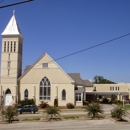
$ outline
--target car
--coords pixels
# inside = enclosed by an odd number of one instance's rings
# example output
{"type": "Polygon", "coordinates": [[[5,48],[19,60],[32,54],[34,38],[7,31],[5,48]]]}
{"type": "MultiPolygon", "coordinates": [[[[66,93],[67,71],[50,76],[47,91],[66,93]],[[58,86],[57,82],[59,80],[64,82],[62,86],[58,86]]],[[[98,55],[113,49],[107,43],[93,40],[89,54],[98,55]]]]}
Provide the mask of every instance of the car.
{"type": "Polygon", "coordinates": [[[25,105],[21,108],[19,108],[17,109],[19,114],[22,114],[24,112],[31,112],[31,114],[33,114],[38,111],[38,107],[35,105],[25,105]]]}
{"type": "Polygon", "coordinates": [[[124,101],[125,104],[130,104],[130,99],[127,99],[125,100],[124,101]]]}

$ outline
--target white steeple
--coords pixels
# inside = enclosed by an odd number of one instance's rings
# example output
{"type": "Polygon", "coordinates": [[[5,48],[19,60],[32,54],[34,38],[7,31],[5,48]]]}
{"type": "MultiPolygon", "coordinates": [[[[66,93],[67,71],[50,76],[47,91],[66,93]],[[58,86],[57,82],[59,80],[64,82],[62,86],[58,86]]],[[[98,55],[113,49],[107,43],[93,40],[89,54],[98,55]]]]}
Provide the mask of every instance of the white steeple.
{"type": "Polygon", "coordinates": [[[22,35],[19,27],[15,17],[15,11],[13,11],[13,15],[6,27],[2,34],[1,33],[2,36],[7,35],[20,35],[22,38],[22,35]]]}

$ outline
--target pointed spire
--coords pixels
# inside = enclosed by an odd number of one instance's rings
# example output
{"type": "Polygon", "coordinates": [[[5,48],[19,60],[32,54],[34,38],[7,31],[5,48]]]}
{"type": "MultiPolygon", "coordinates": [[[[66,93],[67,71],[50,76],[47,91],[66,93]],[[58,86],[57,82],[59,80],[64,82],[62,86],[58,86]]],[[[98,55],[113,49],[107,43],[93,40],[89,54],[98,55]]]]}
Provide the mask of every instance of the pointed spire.
{"type": "Polygon", "coordinates": [[[20,35],[22,38],[22,34],[19,27],[15,17],[15,10],[13,10],[13,15],[6,27],[2,34],[1,33],[2,36],[7,35],[20,35]]]}

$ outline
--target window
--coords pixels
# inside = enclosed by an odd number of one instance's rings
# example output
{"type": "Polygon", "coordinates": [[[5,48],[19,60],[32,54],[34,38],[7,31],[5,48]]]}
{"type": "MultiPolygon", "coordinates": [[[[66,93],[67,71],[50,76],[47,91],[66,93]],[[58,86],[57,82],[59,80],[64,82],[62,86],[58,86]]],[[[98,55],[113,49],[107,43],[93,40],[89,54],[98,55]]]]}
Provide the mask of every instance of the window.
{"type": "Polygon", "coordinates": [[[10,68],[10,61],[8,61],[8,63],[7,67],[10,68]]]}
{"type": "Polygon", "coordinates": [[[115,87],[115,90],[117,90],[117,87],[115,87]]]}
{"type": "Polygon", "coordinates": [[[27,88],[24,92],[24,99],[28,99],[28,91],[27,88]]]}
{"type": "Polygon", "coordinates": [[[62,100],[66,100],[66,92],[63,88],[62,93],[62,100]]]}
{"type": "Polygon", "coordinates": [[[10,61],[10,55],[9,53],[8,58],[10,61]]]}
{"type": "Polygon", "coordinates": [[[10,74],[10,70],[8,68],[8,77],[10,74]]]}
{"type": "Polygon", "coordinates": [[[16,50],[16,42],[14,42],[14,53],[16,50]]]}
{"type": "Polygon", "coordinates": [[[39,99],[42,100],[50,100],[51,98],[51,87],[49,79],[46,77],[45,77],[41,80],[40,85],[40,93],[39,91],[40,95],[39,99]]]}
{"type": "Polygon", "coordinates": [[[4,52],[6,52],[6,40],[4,43],[4,52]]]}
{"type": "Polygon", "coordinates": [[[11,53],[12,51],[12,40],[11,42],[11,53]]]}
{"type": "Polygon", "coordinates": [[[8,44],[7,52],[9,52],[9,41],[8,44]]]}
{"type": "Polygon", "coordinates": [[[81,98],[81,93],[76,93],[76,101],[82,101],[81,98]]]}
{"type": "Polygon", "coordinates": [[[119,92],[119,88],[118,86],[118,90],[119,92]]]}
{"type": "Polygon", "coordinates": [[[47,68],[48,67],[48,63],[43,63],[42,66],[43,68],[47,68]]]}

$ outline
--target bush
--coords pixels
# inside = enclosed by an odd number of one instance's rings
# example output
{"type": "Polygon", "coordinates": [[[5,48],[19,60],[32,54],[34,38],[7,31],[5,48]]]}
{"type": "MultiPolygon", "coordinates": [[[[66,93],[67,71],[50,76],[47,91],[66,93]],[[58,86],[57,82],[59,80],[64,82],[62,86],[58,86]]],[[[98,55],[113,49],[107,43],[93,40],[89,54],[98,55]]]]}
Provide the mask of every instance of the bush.
{"type": "Polygon", "coordinates": [[[68,109],[73,109],[74,107],[75,106],[71,103],[67,103],[66,105],[68,109]]]}
{"type": "Polygon", "coordinates": [[[122,117],[124,115],[126,115],[126,110],[123,109],[119,107],[117,107],[112,110],[111,111],[111,116],[114,117],[119,118],[117,119],[123,120],[122,117]]]}
{"type": "Polygon", "coordinates": [[[48,102],[40,101],[42,102],[38,105],[42,108],[47,108],[49,106],[48,102]]]}
{"type": "Polygon", "coordinates": [[[88,101],[84,100],[83,101],[83,105],[88,105],[90,103],[88,101]]]}
{"type": "Polygon", "coordinates": [[[54,99],[54,106],[57,107],[58,107],[58,99],[54,99]]]}
{"type": "Polygon", "coordinates": [[[35,103],[33,99],[24,99],[26,100],[21,100],[17,103],[21,105],[19,106],[22,107],[25,105],[34,105],[35,103]]]}
{"type": "Polygon", "coordinates": [[[53,119],[54,116],[57,117],[61,116],[60,115],[59,111],[60,111],[58,107],[57,107],[50,106],[46,108],[44,112],[43,110],[43,113],[46,113],[46,118],[50,119],[49,120],[53,119]]]}
{"type": "Polygon", "coordinates": [[[103,103],[109,103],[109,100],[107,98],[103,98],[102,104],[103,103]]]}
{"type": "Polygon", "coordinates": [[[9,123],[12,123],[12,120],[14,120],[14,117],[18,115],[18,112],[16,107],[14,106],[8,106],[7,109],[6,108],[3,112],[2,110],[2,115],[4,115],[6,119],[7,119],[9,123]]]}
{"type": "Polygon", "coordinates": [[[87,113],[88,111],[88,116],[91,116],[93,120],[93,118],[98,118],[102,117],[98,114],[101,113],[102,114],[103,113],[102,106],[100,104],[96,103],[93,103],[89,104],[86,108],[87,113]]]}

